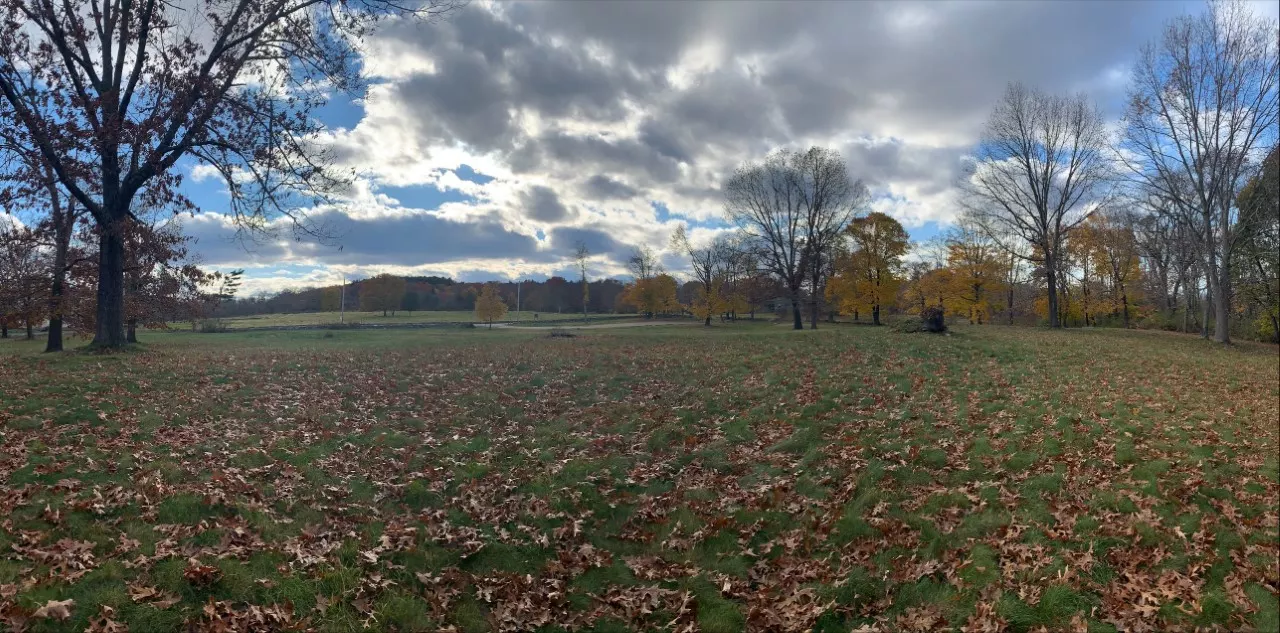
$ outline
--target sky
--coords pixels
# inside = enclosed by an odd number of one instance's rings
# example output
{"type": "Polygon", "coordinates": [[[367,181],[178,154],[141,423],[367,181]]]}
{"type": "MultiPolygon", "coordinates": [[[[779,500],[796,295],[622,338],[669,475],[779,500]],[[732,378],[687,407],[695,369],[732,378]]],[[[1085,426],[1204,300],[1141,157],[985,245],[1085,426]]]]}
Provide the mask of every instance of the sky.
{"type": "MultiPolygon", "coordinates": [[[[365,40],[360,53],[370,88],[358,99],[337,95],[317,113],[339,166],[357,173],[353,188],[333,204],[304,210],[327,228],[330,240],[296,239],[280,219],[278,236],[249,242],[233,239],[224,185],[209,170],[188,162],[184,188],[204,212],[182,221],[202,266],[215,270],[246,268],[244,294],[335,283],[382,273],[449,276],[466,282],[576,276],[569,256],[579,241],[591,250],[591,277],[625,277],[624,261],[636,246],[650,246],[678,276],[688,263],[668,246],[671,233],[683,222],[696,243],[726,229],[720,184],[741,162],[761,160],[772,148],[818,145],[838,150],[872,195],[868,208],[894,216],[920,242],[936,235],[956,219],[955,187],[966,154],[972,151],[991,109],[1012,80],[1054,93],[1086,92],[1112,121],[1121,115],[1130,68],[1143,44],[1158,36],[1166,20],[1178,14],[1203,11],[1204,3],[1191,1],[957,2],[575,1],[474,2],[440,22],[391,21],[365,40]]],[[[1256,10],[1275,16],[1277,5],[1259,2],[1256,10]]]]}

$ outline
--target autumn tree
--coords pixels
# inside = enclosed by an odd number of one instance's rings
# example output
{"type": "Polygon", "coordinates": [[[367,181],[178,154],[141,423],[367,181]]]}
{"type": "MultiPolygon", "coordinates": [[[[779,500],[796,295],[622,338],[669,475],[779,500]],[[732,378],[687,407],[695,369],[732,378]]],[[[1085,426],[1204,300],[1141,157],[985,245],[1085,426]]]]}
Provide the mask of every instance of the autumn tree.
{"type": "Polygon", "coordinates": [[[950,296],[957,284],[953,281],[954,271],[944,267],[933,268],[926,266],[913,266],[900,298],[900,304],[906,313],[921,315],[928,308],[938,308],[944,310],[950,296]]]}
{"type": "Polygon", "coordinates": [[[1145,191],[1164,200],[1161,209],[1189,228],[1188,238],[1207,280],[1215,315],[1214,340],[1228,343],[1232,297],[1232,268],[1237,250],[1258,208],[1237,206],[1236,197],[1277,136],[1277,124],[1280,117],[1280,55],[1276,54],[1279,35],[1275,21],[1254,16],[1243,0],[1212,1],[1201,15],[1183,15],[1169,22],[1160,38],[1144,47],[1133,72],[1121,146],[1130,174],[1145,191]]]}
{"type": "Polygon", "coordinates": [[[384,273],[361,282],[359,294],[361,310],[369,312],[382,311],[384,317],[395,312],[400,306],[405,292],[406,282],[404,278],[384,273]]]}
{"type": "Polygon", "coordinates": [[[672,237],[672,246],[690,258],[690,265],[694,278],[701,286],[699,294],[691,304],[695,315],[704,319],[704,326],[711,326],[712,315],[725,310],[730,304],[728,297],[732,290],[726,287],[729,283],[730,268],[734,264],[732,249],[724,237],[716,237],[701,245],[695,246],[690,240],[682,224],[676,230],[672,237]]]}
{"type": "Polygon", "coordinates": [[[501,320],[508,310],[507,304],[501,298],[498,293],[497,283],[487,283],[475,300],[475,314],[478,320],[488,323],[490,330],[494,321],[501,320]]]}
{"type": "MultiPolygon", "coordinates": [[[[84,208],[64,191],[51,167],[34,147],[22,126],[0,125],[0,157],[7,155],[10,160],[0,160],[0,180],[8,186],[0,186],[0,203],[8,213],[20,208],[34,211],[34,215],[27,213],[35,227],[35,236],[50,255],[47,300],[47,315],[48,323],[45,352],[57,352],[63,349],[63,323],[68,301],[68,277],[71,267],[81,262],[84,254],[72,250],[78,223],[84,214],[84,208]]],[[[0,123],[5,123],[3,102],[0,98],[0,123]]]]}
{"type": "Polygon", "coordinates": [[[34,338],[34,326],[44,318],[47,305],[49,261],[41,251],[39,238],[36,232],[29,227],[18,225],[9,218],[2,218],[0,222],[0,319],[4,320],[5,335],[9,324],[24,325],[27,339],[34,338]]]}
{"type": "Polygon", "coordinates": [[[1131,326],[1131,311],[1136,299],[1141,275],[1140,253],[1134,231],[1134,219],[1128,214],[1117,211],[1107,211],[1093,215],[1081,228],[1083,256],[1089,260],[1086,264],[1094,271],[1107,291],[1107,299],[1113,313],[1121,315],[1124,328],[1131,326]]]}
{"type": "Polygon", "coordinates": [[[1260,335],[1280,343],[1280,148],[1273,147],[1259,172],[1247,183],[1238,196],[1237,205],[1250,221],[1243,232],[1240,245],[1236,252],[1237,262],[1233,270],[1240,296],[1248,303],[1247,308],[1257,309],[1256,322],[1260,335]]]}
{"type": "Polygon", "coordinates": [[[672,276],[664,273],[660,273],[650,277],[636,280],[626,286],[620,300],[623,304],[634,307],[648,318],[661,314],[666,314],[679,311],[681,307],[677,297],[678,284],[672,276]]]}
{"type": "Polygon", "coordinates": [[[746,234],[759,258],[759,266],[777,277],[787,291],[792,304],[793,328],[803,329],[801,310],[806,284],[811,289],[811,327],[816,329],[819,309],[817,301],[824,288],[826,267],[823,263],[831,245],[866,200],[866,188],[851,179],[844,161],[834,150],[813,147],[805,151],[777,150],[760,163],[746,163],[739,167],[724,185],[725,206],[728,219],[746,234]]]}
{"type": "Polygon", "coordinates": [[[990,316],[1001,291],[1005,274],[1003,261],[996,245],[976,226],[963,221],[950,230],[946,237],[948,251],[947,268],[950,274],[946,280],[949,286],[941,292],[944,305],[951,314],[967,318],[970,324],[990,322],[990,316]]]}
{"type": "Polygon", "coordinates": [[[455,6],[448,0],[431,0],[407,5],[386,0],[305,0],[200,0],[184,5],[154,0],[2,0],[0,8],[0,94],[6,126],[19,126],[66,192],[90,215],[100,234],[95,345],[114,346],[125,344],[125,281],[124,222],[131,217],[139,194],[174,203],[181,177],[175,167],[183,158],[210,166],[223,177],[231,193],[229,210],[245,229],[263,229],[273,216],[291,217],[302,230],[318,231],[299,211],[337,191],[349,178],[333,168],[332,152],[316,140],[323,125],[312,114],[334,90],[356,92],[361,86],[357,42],[379,19],[391,16],[435,17],[455,6]]]}
{"type": "Polygon", "coordinates": [[[183,234],[180,226],[173,221],[163,221],[154,225],[128,220],[124,230],[126,261],[125,271],[126,289],[125,297],[126,337],[128,342],[137,343],[136,331],[139,324],[152,327],[165,327],[169,321],[190,318],[192,305],[186,300],[200,292],[201,288],[212,279],[190,259],[189,248],[192,238],[183,234]]]}
{"type": "Polygon", "coordinates": [[[964,184],[963,200],[970,217],[1010,253],[1028,253],[1044,269],[1050,327],[1061,327],[1057,306],[1060,282],[1061,252],[1069,233],[1082,222],[1109,193],[1112,180],[1108,134],[1100,111],[1082,95],[1067,97],[1046,94],[1017,83],[1011,84],[988,120],[976,152],[976,165],[964,184]],[[1023,242],[1036,248],[1023,251],[1023,242]]]}
{"type": "Polygon", "coordinates": [[[874,212],[850,222],[844,232],[851,246],[851,251],[836,264],[836,273],[831,282],[832,292],[842,313],[869,312],[875,325],[881,325],[881,307],[894,305],[902,279],[902,260],[909,244],[909,236],[900,223],[884,213],[874,212]]]}

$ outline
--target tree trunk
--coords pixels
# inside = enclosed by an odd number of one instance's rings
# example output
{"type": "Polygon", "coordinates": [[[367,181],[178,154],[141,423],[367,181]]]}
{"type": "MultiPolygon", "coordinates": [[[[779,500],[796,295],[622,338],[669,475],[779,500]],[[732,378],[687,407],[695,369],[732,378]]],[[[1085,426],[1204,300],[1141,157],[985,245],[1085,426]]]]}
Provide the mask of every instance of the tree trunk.
{"type": "Polygon", "coordinates": [[[1013,287],[1011,284],[1007,294],[1007,313],[1008,311],[1007,321],[1010,326],[1014,324],[1013,306],[1014,302],[1014,294],[1013,287]]]}
{"type": "Polygon", "coordinates": [[[99,241],[99,267],[95,333],[92,343],[93,347],[121,347],[127,343],[124,326],[124,271],[125,263],[124,242],[117,227],[124,221],[120,220],[103,226],[99,241]]]}
{"type": "Polygon", "coordinates": [[[1129,330],[1130,326],[1130,315],[1128,302],[1127,297],[1127,293],[1122,293],[1123,318],[1124,328],[1129,330]]]}
{"type": "Polygon", "coordinates": [[[878,303],[873,305],[873,309],[872,313],[873,319],[873,325],[879,326],[881,324],[880,319],[880,306],[878,303]]]}
{"type": "Polygon", "coordinates": [[[801,310],[798,299],[794,298],[792,300],[793,314],[794,320],[793,329],[798,330],[803,330],[803,320],[801,310]]]}
{"type": "Polygon", "coordinates": [[[45,352],[59,352],[63,351],[63,320],[61,316],[50,318],[48,327],[47,342],[45,352]]]}
{"type": "Polygon", "coordinates": [[[0,324],[0,338],[9,338],[8,328],[7,323],[2,323],[4,324],[0,324]]]}
{"type": "Polygon", "coordinates": [[[710,327],[712,324],[711,314],[710,316],[709,312],[705,319],[704,326],[710,327]]]}
{"type": "Polygon", "coordinates": [[[1230,272],[1225,260],[1220,269],[1219,281],[1213,287],[1213,301],[1215,310],[1215,327],[1214,338],[1216,342],[1227,344],[1231,343],[1229,330],[1230,320],[1230,272]]]}
{"type": "Polygon", "coordinates": [[[1048,296],[1048,307],[1049,327],[1053,328],[1057,328],[1061,327],[1061,323],[1058,310],[1059,304],[1057,293],[1057,285],[1056,272],[1054,267],[1056,263],[1052,257],[1048,256],[1047,248],[1045,261],[1048,296]]]}
{"type": "Polygon", "coordinates": [[[54,270],[49,303],[49,323],[45,353],[63,351],[63,335],[62,300],[65,272],[65,253],[58,253],[55,257],[54,270]]]}
{"type": "Polygon", "coordinates": [[[45,353],[63,351],[63,327],[62,302],[64,291],[66,272],[66,260],[70,237],[70,227],[58,226],[57,231],[52,276],[48,306],[48,313],[49,323],[45,353]]]}
{"type": "Polygon", "coordinates": [[[1201,337],[1207,340],[1209,338],[1208,325],[1210,314],[1210,302],[1207,296],[1202,298],[1198,296],[1198,300],[1200,301],[1202,312],[1202,321],[1200,325],[1201,337]]]}
{"type": "Polygon", "coordinates": [[[25,321],[26,340],[33,340],[34,336],[33,324],[29,316],[25,321]]]}
{"type": "Polygon", "coordinates": [[[817,330],[820,317],[820,306],[815,292],[815,296],[811,299],[810,312],[810,329],[817,330]]]}
{"type": "Polygon", "coordinates": [[[126,339],[128,343],[137,343],[136,330],[136,319],[130,319],[127,320],[126,339]]]}

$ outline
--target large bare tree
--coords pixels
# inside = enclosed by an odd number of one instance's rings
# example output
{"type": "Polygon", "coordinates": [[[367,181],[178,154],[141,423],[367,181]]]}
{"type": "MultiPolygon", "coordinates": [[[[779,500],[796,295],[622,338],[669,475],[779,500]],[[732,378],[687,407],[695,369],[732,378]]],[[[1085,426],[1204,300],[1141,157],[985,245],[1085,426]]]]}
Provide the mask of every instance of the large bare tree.
{"type": "Polygon", "coordinates": [[[124,345],[124,228],[137,196],[146,191],[163,205],[179,199],[177,162],[185,157],[213,167],[225,180],[231,193],[230,210],[245,227],[262,228],[272,216],[285,215],[306,226],[300,209],[323,199],[346,182],[317,138],[321,125],[310,113],[333,92],[360,87],[358,55],[354,43],[380,19],[403,16],[434,17],[455,6],[454,0],[421,0],[406,4],[388,0],[194,0],[182,4],[156,0],[0,0],[0,99],[6,104],[4,125],[19,125],[64,189],[101,229],[95,345],[124,345]]]}
{"type": "Polygon", "coordinates": [[[842,231],[866,200],[866,187],[850,178],[845,161],[835,150],[813,147],[805,151],[779,150],[773,152],[760,163],[747,163],[739,167],[724,185],[726,214],[754,243],[761,267],[777,277],[787,289],[792,305],[794,329],[804,329],[801,308],[806,282],[811,286],[811,327],[816,330],[820,308],[818,302],[828,268],[822,261],[842,231]]]}
{"type": "Polygon", "coordinates": [[[1165,202],[1158,207],[1188,228],[1187,234],[1207,280],[1215,315],[1214,340],[1225,343],[1230,342],[1231,268],[1234,251],[1255,208],[1238,208],[1234,199],[1277,137],[1278,93],[1277,22],[1254,16],[1244,2],[1234,0],[1210,1],[1206,12],[1169,21],[1161,38],[1145,46],[1134,69],[1120,153],[1139,186],[1165,202]]]}
{"type": "Polygon", "coordinates": [[[1010,253],[1020,253],[1043,268],[1047,284],[1049,326],[1061,327],[1058,305],[1060,258],[1066,237],[1097,208],[1110,191],[1112,176],[1107,130],[1100,112],[1084,95],[1062,96],[1047,94],[1013,82],[992,113],[975,154],[976,164],[964,182],[962,201],[969,215],[995,240],[1010,253]],[[1034,248],[1020,251],[1020,241],[1034,248]]]}

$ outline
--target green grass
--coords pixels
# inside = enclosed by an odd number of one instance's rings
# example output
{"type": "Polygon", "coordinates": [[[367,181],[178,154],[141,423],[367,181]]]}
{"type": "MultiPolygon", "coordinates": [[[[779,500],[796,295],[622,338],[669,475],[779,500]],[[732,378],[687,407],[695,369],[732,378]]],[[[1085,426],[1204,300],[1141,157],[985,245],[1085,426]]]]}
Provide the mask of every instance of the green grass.
{"type": "Polygon", "coordinates": [[[209,336],[148,331],[134,353],[39,355],[40,341],[0,341],[0,495],[9,509],[0,537],[0,630],[52,600],[73,600],[69,620],[33,619],[32,631],[83,631],[106,611],[134,632],[243,627],[253,612],[305,630],[491,631],[499,629],[629,631],[662,629],[815,631],[980,629],[993,623],[1015,631],[1125,628],[1275,630],[1280,536],[1280,463],[1276,458],[1280,378],[1275,347],[1244,344],[1224,349],[1190,337],[1114,330],[1068,331],[969,326],[943,337],[840,324],[805,333],[761,322],[703,327],[584,330],[570,340],[528,330],[248,331],[209,336]],[[173,604],[130,595],[153,587],[173,604]]]}
{"type": "MultiPolygon", "coordinates": [[[[400,311],[384,316],[382,312],[347,311],[344,315],[337,312],[322,312],[255,315],[223,319],[230,329],[270,326],[328,325],[343,322],[370,325],[433,323],[459,323],[478,322],[474,311],[416,311],[411,313],[400,311]]],[[[535,324],[546,321],[583,321],[582,313],[554,313],[510,310],[503,318],[504,322],[525,322],[535,324]]],[[[623,315],[612,315],[590,314],[587,320],[605,322],[627,317],[623,315]]],[[[184,324],[175,324],[174,329],[182,329],[184,324]]]]}

